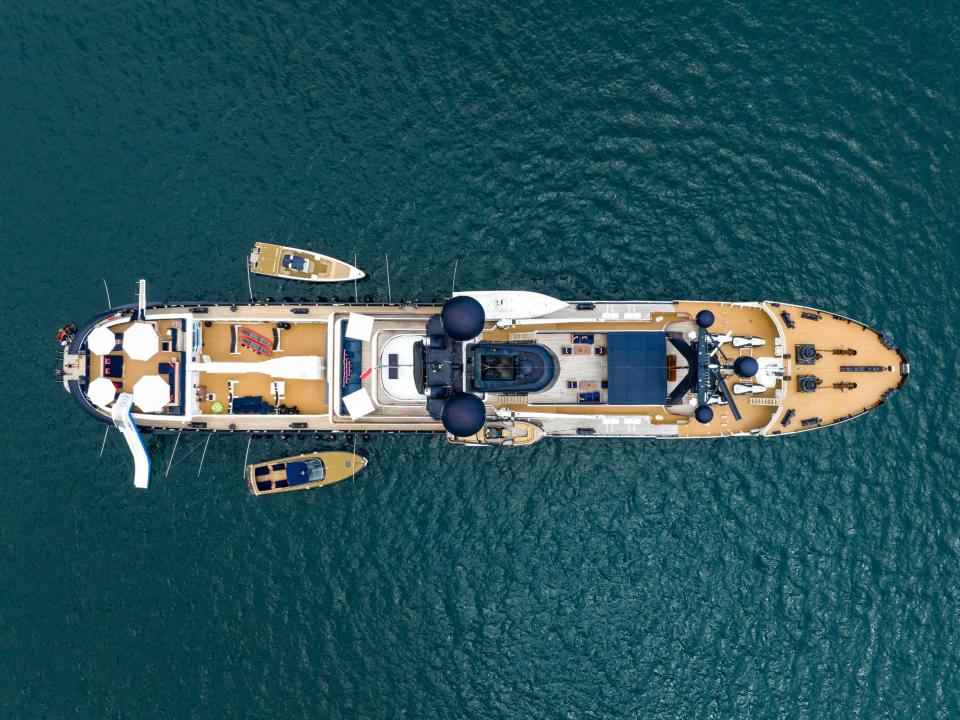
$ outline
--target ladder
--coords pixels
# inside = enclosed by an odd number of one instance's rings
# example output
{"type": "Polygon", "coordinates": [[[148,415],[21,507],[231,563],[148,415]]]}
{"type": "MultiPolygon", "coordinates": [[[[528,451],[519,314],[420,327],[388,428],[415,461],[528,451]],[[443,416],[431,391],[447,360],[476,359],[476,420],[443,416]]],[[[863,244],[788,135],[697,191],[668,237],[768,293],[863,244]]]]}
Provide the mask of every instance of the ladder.
{"type": "Polygon", "coordinates": [[[509,342],[520,342],[531,341],[535,340],[536,336],[536,332],[520,332],[516,333],[509,333],[509,342]]]}

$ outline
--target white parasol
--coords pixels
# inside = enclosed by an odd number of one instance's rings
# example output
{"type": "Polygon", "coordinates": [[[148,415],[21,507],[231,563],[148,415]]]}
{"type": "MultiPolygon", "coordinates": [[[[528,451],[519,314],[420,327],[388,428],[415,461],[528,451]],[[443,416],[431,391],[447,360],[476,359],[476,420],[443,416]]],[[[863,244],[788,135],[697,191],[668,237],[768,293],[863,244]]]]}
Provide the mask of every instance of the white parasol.
{"type": "Polygon", "coordinates": [[[159,339],[156,331],[153,326],[145,323],[135,323],[124,333],[123,342],[123,351],[133,360],[148,360],[157,353],[159,345],[159,339]]]}
{"type": "Polygon", "coordinates": [[[101,377],[92,381],[87,388],[87,396],[90,401],[96,405],[106,408],[116,398],[116,389],[112,381],[105,377],[101,377]]]}
{"type": "Polygon", "coordinates": [[[147,375],[138,380],[133,388],[133,402],[142,412],[149,413],[157,412],[170,402],[171,389],[166,379],[158,375],[147,375]]]}
{"type": "Polygon", "coordinates": [[[108,328],[104,326],[99,326],[90,333],[87,338],[87,346],[89,351],[98,355],[105,355],[110,353],[116,345],[116,338],[113,332],[108,328]]]}

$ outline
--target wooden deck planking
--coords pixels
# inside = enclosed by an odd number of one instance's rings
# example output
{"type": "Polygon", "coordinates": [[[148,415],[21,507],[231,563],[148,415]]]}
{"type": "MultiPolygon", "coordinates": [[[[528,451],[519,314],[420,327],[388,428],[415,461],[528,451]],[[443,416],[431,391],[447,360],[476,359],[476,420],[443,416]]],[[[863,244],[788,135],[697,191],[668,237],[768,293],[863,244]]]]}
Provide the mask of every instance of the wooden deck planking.
{"type": "Polygon", "coordinates": [[[794,329],[785,328],[786,352],[792,354],[791,372],[792,380],[786,384],[782,417],[791,409],[796,411],[790,423],[785,427],[778,421],[770,431],[790,432],[803,429],[802,420],[820,417],[826,426],[875,407],[886,391],[897,388],[901,380],[900,370],[901,356],[897,351],[885,347],[876,331],[855,321],[822,312],[820,321],[801,318],[801,312],[817,312],[808,308],[783,305],[773,310],[789,312],[796,325],[794,329]],[[799,343],[815,344],[823,356],[812,365],[797,365],[794,346],[799,343]],[[813,375],[824,381],[815,393],[801,393],[797,391],[797,379],[798,375],[813,375]],[[892,369],[881,373],[840,372],[841,365],[852,366],[884,366],[892,369]],[[857,382],[857,389],[840,391],[832,388],[832,384],[839,381],[857,382]],[[836,356],[829,351],[835,349],[852,348],[858,352],[855,356],[836,356]]]}
{"type": "Polygon", "coordinates": [[[324,280],[346,280],[350,278],[350,266],[334,258],[320,257],[320,254],[311,251],[272,244],[259,242],[254,245],[260,249],[259,257],[256,266],[251,265],[251,271],[260,274],[271,276],[285,277],[307,281],[314,281],[314,276],[324,280]],[[284,255],[290,255],[304,257],[310,260],[314,267],[312,272],[308,273],[282,267],[282,259],[284,255]]]}

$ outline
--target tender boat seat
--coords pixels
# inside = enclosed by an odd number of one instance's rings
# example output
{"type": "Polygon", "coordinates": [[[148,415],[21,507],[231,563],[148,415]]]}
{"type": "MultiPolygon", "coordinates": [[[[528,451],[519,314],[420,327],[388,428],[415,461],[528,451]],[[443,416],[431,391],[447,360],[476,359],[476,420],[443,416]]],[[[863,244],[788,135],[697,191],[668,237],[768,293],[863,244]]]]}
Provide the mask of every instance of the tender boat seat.
{"type": "Polygon", "coordinates": [[[308,272],[308,261],[304,258],[298,256],[284,255],[283,258],[283,267],[300,272],[308,272]]]}

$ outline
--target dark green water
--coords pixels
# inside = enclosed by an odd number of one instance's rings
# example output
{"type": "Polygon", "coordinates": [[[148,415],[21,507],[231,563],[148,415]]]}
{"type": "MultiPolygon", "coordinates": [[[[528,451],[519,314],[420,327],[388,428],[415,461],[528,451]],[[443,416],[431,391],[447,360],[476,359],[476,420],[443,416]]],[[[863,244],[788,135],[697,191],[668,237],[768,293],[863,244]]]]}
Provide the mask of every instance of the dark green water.
{"type": "MultiPolygon", "coordinates": [[[[0,240],[6,260],[1,287],[7,352],[2,354],[4,491],[0,510],[0,718],[769,718],[960,717],[960,504],[957,363],[960,242],[960,9],[955,2],[771,3],[350,3],[18,2],[0,3],[0,240]],[[245,298],[244,254],[259,239],[291,241],[349,259],[356,251],[371,277],[361,291],[385,296],[383,253],[390,253],[394,297],[443,297],[459,256],[458,288],[525,288],[565,297],[777,299],[836,310],[893,333],[912,361],[913,378],[889,406],[840,428],[784,439],[697,442],[545,442],[526,451],[449,449],[441,438],[381,438],[362,445],[373,464],[361,479],[321,492],[256,500],[244,494],[242,439],[216,438],[197,478],[198,448],[182,440],[169,477],[162,477],[174,440],[153,438],[154,482],[148,493],[132,489],[128,461],[116,435],[98,460],[101,433],[54,383],[55,328],[104,310],[103,276],[118,303],[132,300],[136,278],[147,277],[152,299],[245,298]]],[[[264,441],[252,447],[257,460],[302,449],[305,444],[264,441]]],[[[301,293],[261,278],[253,288],[259,296],[301,293]]]]}

